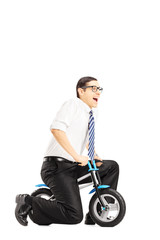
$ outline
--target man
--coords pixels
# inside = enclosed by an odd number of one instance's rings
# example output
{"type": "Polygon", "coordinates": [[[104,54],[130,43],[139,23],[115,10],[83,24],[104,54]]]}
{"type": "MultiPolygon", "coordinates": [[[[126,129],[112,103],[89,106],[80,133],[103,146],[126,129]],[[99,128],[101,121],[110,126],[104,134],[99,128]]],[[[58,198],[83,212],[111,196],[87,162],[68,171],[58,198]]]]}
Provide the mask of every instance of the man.
{"type": "MultiPolygon", "coordinates": [[[[94,77],[84,77],[79,80],[76,87],[77,94],[77,98],[69,100],[63,104],[52,123],[50,129],[53,134],[45,155],[41,171],[41,176],[43,181],[51,190],[55,197],[55,201],[46,200],[38,197],[33,197],[27,194],[17,195],[16,200],[17,205],[15,212],[16,217],[20,224],[25,226],[28,224],[27,220],[27,216],[30,210],[32,210],[32,221],[40,225],[48,225],[53,223],[68,224],[76,224],[81,222],[83,218],[83,213],[82,206],[78,184],[86,183],[91,181],[90,173],[88,173],[88,164],[89,157],[81,155],[82,154],[86,145],[89,153],[93,153],[96,164],[99,168],[99,173],[101,178],[102,184],[107,184],[111,186],[111,188],[116,189],[118,181],[119,169],[118,165],[115,161],[109,160],[102,160],[96,153],[94,146],[94,125],[97,119],[97,114],[96,110],[101,93],[103,89],[99,86],[99,82],[94,77]],[[78,178],[81,181],[77,181],[78,178]]],[[[85,220],[85,224],[95,224],[88,213],[85,220]]]]}

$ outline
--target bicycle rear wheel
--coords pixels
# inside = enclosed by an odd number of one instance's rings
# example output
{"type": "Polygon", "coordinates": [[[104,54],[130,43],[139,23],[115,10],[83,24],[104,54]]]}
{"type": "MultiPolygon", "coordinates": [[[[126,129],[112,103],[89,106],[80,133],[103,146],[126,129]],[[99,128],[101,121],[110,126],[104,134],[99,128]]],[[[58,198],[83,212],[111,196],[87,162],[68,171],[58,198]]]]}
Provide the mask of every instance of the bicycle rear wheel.
{"type": "MultiPolygon", "coordinates": [[[[54,201],[55,199],[55,198],[50,189],[46,188],[40,188],[36,190],[31,194],[31,196],[36,197],[40,197],[45,199],[48,200],[54,201]]],[[[29,216],[31,219],[32,220],[33,213],[31,208],[31,211],[29,212],[29,216]]]]}

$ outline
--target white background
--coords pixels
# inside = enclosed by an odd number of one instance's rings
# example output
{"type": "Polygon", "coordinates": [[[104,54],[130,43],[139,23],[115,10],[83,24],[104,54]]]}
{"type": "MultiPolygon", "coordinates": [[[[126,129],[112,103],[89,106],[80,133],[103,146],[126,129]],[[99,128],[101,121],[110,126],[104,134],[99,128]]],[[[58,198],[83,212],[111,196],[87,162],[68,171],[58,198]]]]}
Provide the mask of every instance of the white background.
{"type": "MultiPolygon", "coordinates": [[[[87,0],[29,1],[12,1],[2,0],[0,4],[0,79],[1,83],[0,88],[1,119],[0,128],[1,170],[0,174],[1,182],[1,231],[6,240],[8,236],[18,239],[30,239],[34,237],[41,239],[60,239],[64,238],[75,239],[80,238],[135,239],[147,238],[159,239],[159,206],[160,202],[159,191],[160,130],[160,115],[159,111],[160,95],[159,83],[160,79],[160,10],[159,1],[144,1],[140,0],[128,1],[103,1],[87,0]],[[113,228],[102,228],[98,226],[86,226],[83,222],[77,225],[52,225],[48,227],[41,227],[29,221],[29,227],[20,226],[14,217],[15,197],[17,193],[30,193],[35,189],[34,184],[41,183],[40,172],[43,156],[51,134],[49,130],[50,125],[57,111],[64,101],[76,96],[75,87],[79,78],[88,75],[97,78],[104,91],[99,102],[99,116],[96,133],[96,150],[103,159],[114,159],[120,164],[120,174],[118,190],[125,198],[127,207],[126,215],[123,221],[117,226],[113,228]]],[[[90,197],[87,193],[92,189],[90,187],[81,191],[84,208],[84,216],[88,209],[88,204],[90,197]]]]}

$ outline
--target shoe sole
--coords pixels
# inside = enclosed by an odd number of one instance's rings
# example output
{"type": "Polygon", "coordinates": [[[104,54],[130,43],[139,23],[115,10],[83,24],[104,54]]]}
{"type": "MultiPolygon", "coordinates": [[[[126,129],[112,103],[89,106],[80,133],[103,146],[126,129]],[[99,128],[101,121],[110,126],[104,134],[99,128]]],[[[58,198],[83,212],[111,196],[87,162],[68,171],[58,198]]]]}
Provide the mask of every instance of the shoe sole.
{"type": "Polygon", "coordinates": [[[25,204],[24,196],[22,199],[21,195],[17,195],[16,198],[15,202],[21,204],[25,204]]]}
{"type": "Polygon", "coordinates": [[[17,203],[17,205],[15,211],[15,216],[17,220],[21,225],[25,226],[29,225],[28,224],[27,220],[25,223],[22,219],[21,216],[20,217],[18,213],[21,207],[21,206],[25,204],[24,198],[21,198],[19,194],[18,196],[17,194],[15,202],[17,203]]]}

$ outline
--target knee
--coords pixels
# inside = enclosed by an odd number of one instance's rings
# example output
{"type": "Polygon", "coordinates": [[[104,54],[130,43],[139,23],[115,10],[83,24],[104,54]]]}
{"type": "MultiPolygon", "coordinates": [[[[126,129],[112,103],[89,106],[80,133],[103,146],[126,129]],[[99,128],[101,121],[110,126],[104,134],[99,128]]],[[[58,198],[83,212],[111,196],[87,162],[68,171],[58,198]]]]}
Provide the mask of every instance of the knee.
{"type": "Polygon", "coordinates": [[[78,224],[78,223],[82,222],[83,218],[83,213],[81,212],[74,212],[74,215],[73,212],[70,216],[70,224],[78,224]]]}
{"type": "Polygon", "coordinates": [[[118,177],[119,175],[119,166],[117,162],[113,160],[112,159],[111,168],[112,173],[113,171],[118,177]]]}
{"type": "Polygon", "coordinates": [[[114,169],[118,172],[119,172],[119,165],[116,161],[112,160],[112,165],[114,169]]]}
{"type": "Polygon", "coordinates": [[[108,169],[109,168],[111,170],[113,170],[117,172],[118,174],[119,172],[119,167],[118,163],[114,160],[104,160],[103,162],[105,167],[108,169]]]}

